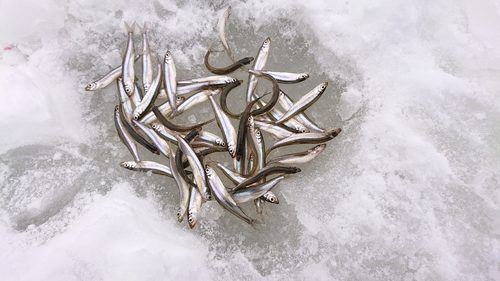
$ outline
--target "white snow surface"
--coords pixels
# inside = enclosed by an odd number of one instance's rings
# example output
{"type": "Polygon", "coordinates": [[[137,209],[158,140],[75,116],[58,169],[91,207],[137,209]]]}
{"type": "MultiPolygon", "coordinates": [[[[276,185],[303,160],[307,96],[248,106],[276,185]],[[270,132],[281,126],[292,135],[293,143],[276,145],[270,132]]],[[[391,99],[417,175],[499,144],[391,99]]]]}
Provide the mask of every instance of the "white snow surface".
{"type": "MultiPolygon", "coordinates": [[[[0,200],[0,280],[470,280],[500,280],[500,2],[484,0],[388,1],[359,0],[355,1],[214,1],[208,4],[197,1],[18,1],[0,1],[0,200]],[[307,72],[312,77],[298,85],[284,86],[296,99],[323,81],[330,82],[326,94],[306,112],[323,127],[342,127],[342,132],[317,159],[300,166],[303,172],[289,177],[273,189],[281,201],[279,205],[266,205],[265,223],[254,229],[211,202],[203,204],[200,222],[192,229],[176,220],[178,192],[172,179],[124,170],[117,163],[133,159],[116,135],[112,115],[117,101],[114,84],[97,92],[84,92],[84,86],[120,64],[126,43],[125,22],[148,23],[151,49],[161,57],[168,48],[174,55],[179,76],[186,79],[211,75],[203,68],[203,57],[211,41],[217,39],[216,22],[227,5],[234,7],[225,32],[236,56],[254,56],[266,36],[273,40],[267,66],[274,71],[307,72]]],[[[184,114],[194,120],[207,120],[193,112],[184,114]]],[[[256,215],[251,204],[243,206],[249,214],[256,215]]]]}

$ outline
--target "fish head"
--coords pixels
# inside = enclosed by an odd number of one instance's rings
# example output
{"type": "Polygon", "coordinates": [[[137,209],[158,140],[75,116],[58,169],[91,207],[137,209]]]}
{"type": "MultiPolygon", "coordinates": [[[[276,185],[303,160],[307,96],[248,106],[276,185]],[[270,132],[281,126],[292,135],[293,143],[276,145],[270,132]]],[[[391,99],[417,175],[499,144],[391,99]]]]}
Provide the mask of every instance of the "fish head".
{"type": "Polygon", "coordinates": [[[211,201],[212,200],[212,196],[210,192],[208,191],[204,193],[204,197],[207,201],[211,201]]]}
{"type": "Polygon", "coordinates": [[[141,115],[142,115],[143,111],[140,107],[137,107],[134,111],[133,113],[135,121],[136,120],[138,120],[141,115]]]}
{"type": "Polygon", "coordinates": [[[272,194],[274,193],[267,191],[269,192],[267,192],[263,195],[266,200],[271,203],[275,204],[279,204],[279,201],[275,194],[272,194]]]}
{"type": "Polygon", "coordinates": [[[229,144],[228,142],[228,150],[232,158],[236,157],[235,156],[236,150],[236,144],[234,142],[230,142],[229,144]]]}
{"type": "Polygon", "coordinates": [[[297,125],[295,128],[298,133],[306,133],[310,132],[310,130],[304,126],[300,125],[297,125]]]}
{"type": "Polygon", "coordinates": [[[326,147],[326,143],[322,144],[317,145],[309,150],[309,152],[316,155],[316,154],[320,154],[326,147]]]}
{"type": "Polygon", "coordinates": [[[269,50],[271,42],[271,39],[268,37],[263,43],[261,47],[262,50],[267,52],[267,50],[269,50]]]}
{"type": "Polygon", "coordinates": [[[178,222],[182,222],[184,218],[184,215],[182,211],[182,208],[178,208],[177,212],[178,222]]]}
{"type": "Polygon", "coordinates": [[[327,131],[327,134],[332,137],[332,138],[337,136],[342,130],[341,128],[334,128],[336,129],[331,129],[327,131]]]}
{"type": "Polygon", "coordinates": [[[198,217],[197,216],[197,212],[189,212],[188,215],[188,223],[190,227],[190,228],[194,228],[195,224],[196,225],[198,217]]]}
{"type": "Polygon", "coordinates": [[[130,97],[134,92],[134,87],[129,84],[125,84],[124,87],[126,94],[130,97]]]}
{"type": "Polygon", "coordinates": [[[228,76],[226,76],[224,80],[227,84],[235,83],[238,82],[238,79],[228,76]]]}
{"type": "Polygon", "coordinates": [[[137,166],[136,162],[134,161],[127,161],[125,162],[121,162],[120,165],[122,167],[130,170],[134,170],[137,166]]]}
{"type": "Polygon", "coordinates": [[[173,61],[172,55],[170,51],[167,51],[164,57],[164,63],[171,64],[173,61]]]}
{"type": "Polygon", "coordinates": [[[213,179],[214,177],[214,172],[213,168],[212,168],[206,164],[205,167],[205,171],[206,175],[209,179],[213,179]]]}
{"type": "Polygon", "coordinates": [[[155,130],[157,132],[163,131],[166,128],[161,124],[157,123],[153,123],[151,126],[153,130],[155,130]]]}
{"type": "Polygon", "coordinates": [[[185,101],[185,97],[180,96],[176,96],[176,104],[178,105],[184,101],[185,101]]]}
{"type": "Polygon", "coordinates": [[[85,88],[86,91],[92,91],[96,89],[97,87],[97,83],[93,82],[91,83],[89,83],[85,88]]]}
{"type": "Polygon", "coordinates": [[[255,130],[255,138],[257,139],[258,143],[262,143],[262,141],[263,141],[261,132],[257,127],[255,130]]]}
{"type": "Polygon", "coordinates": [[[225,146],[225,143],[223,139],[219,138],[218,137],[215,141],[215,143],[221,146],[225,146]]]}
{"type": "Polygon", "coordinates": [[[329,82],[323,82],[325,83],[320,83],[322,84],[318,85],[317,91],[318,89],[318,92],[322,92],[325,91],[326,87],[327,89],[328,83],[329,82]]]}

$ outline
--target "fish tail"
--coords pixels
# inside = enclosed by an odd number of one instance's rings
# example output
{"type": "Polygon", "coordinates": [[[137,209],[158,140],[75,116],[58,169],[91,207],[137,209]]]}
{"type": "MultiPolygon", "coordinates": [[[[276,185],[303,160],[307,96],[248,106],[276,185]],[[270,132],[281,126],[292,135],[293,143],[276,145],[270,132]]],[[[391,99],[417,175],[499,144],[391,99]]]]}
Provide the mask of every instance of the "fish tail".
{"type": "Polygon", "coordinates": [[[213,48],[214,42],[213,40],[210,45],[209,50],[210,53],[221,52],[226,51],[223,49],[215,49],[213,48]]]}
{"type": "Polygon", "coordinates": [[[135,29],[137,25],[135,21],[132,25],[133,26],[128,26],[130,25],[126,23],[128,22],[124,22],[126,28],[128,33],[134,33],[135,29]]]}
{"type": "Polygon", "coordinates": [[[125,27],[128,33],[129,31],[130,33],[131,28],[128,24],[127,22],[124,22],[125,27]]]}
{"type": "Polygon", "coordinates": [[[144,35],[145,34],[147,33],[147,25],[145,22],[142,28],[138,25],[137,26],[138,29],[140,33],[144,35]]]}

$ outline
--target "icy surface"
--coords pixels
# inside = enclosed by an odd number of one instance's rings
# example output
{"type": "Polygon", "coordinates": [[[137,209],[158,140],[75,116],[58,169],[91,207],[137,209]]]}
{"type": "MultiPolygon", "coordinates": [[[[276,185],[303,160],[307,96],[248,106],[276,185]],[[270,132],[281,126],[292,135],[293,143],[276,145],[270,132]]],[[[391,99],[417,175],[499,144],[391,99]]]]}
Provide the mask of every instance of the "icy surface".
{"type": "MultiPolygon", "coordinates": [[[[0,1],[0,181],[0,280],[189,280],[500,280],[500,4],[496,1],[277,1],[200,3],[196,1],[23,1],[0,1]],[[266,224],[255,230],[214,204],[204,204],[198,225],[192,230],[176,221],[177,191],[171,179],[123,170],[117,164],[132,158],[115,133],[112,115],[117,100],[114,85],[98,92],[84,92],[84,86],[120,63],[126,40],[124,22],[148,23],[152,49],[161,55],[169,48],[175,58],[179,77],[191,78],[209,75],[201,63],[209,43],[216,38],[216,22],[223,9],[231,3],[233,7],[226,34],[236,56],[254,56],[263,40],[269,36],[272,40],[268,69],[309,73],[312,77],[299,85],[285,88],[296,99],[323,81],[330,83],[320,102],[306,111],[319,125],[344,129],[322,154],[276,188],[281,204],[267,207],[266,224]]],[[[192,112],[185,115],[188,123],[207,119],[192,112]]],[[[209,114],[207,107],[200,107],[200,114],[209,114]]]]}

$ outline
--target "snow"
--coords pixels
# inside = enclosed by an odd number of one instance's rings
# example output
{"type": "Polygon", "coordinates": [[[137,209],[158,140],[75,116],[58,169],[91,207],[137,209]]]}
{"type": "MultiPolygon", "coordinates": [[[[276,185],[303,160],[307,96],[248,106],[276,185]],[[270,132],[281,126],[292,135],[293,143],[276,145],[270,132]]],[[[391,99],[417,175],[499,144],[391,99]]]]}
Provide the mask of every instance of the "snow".
{"type": "MultiPolygon", "coordinates": [[[[0,11],[0,139],[0,280],[162,280],[166,279],[339,280],[500,280],[500,128],[500,5],[494,1],[435,1],[431,2],[371,1],[259,1],[255,2],[221,1],[200,4],[196,1],[41,1],[2,1],[0,11]],[[262,41],[270,35],[272,42],[268,65],[271,70],[309,73],[311,78],[297,85],[283,87],[295,100],[323,81],[330,82],[326,93],[306,113],[324,127],[342,127],[342,133],[330,142],[323,153],[307,165],[301,165],[302,172],[284,180],[276,189],[280,205],[266,205],[265,223],[256,230],[212,204],[203,204],[200,220],[194,229],[178,222],[175,215],[178,193],[173,181],[160,176],[136,173],[120,168],[118,163],[132,159],[116,135],[112,115],[117,100],[113,86],[97,92],[84,92],[84,86],[120,64],[126,40],[124,22],[148,23],[151,49],[161,56],[168,48],[175,58],[179,77],[186,79],[210,75],[201,63],[210,42],[216,38],[216,20],[229,3],[234,7],[225,31],[235,56],[254,56],[262,41]]],[[[205,120],[206,108],[186,113],[187,123],[205,120]]],[[[248,213],[254,214],[251,204],[243,206],[248,213]]]]}

